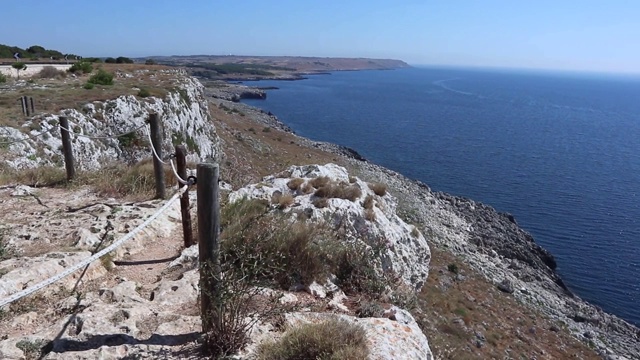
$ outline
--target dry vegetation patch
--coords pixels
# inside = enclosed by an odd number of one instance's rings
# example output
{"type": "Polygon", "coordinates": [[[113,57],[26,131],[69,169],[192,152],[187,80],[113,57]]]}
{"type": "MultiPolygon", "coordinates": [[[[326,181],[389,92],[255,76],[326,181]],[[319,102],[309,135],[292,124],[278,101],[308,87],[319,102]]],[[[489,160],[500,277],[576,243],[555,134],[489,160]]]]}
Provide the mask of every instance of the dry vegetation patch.
{"type": "Polygon", "coordinates": [[[304,359],[328,359],[357,360],[366,359],[369,353],[365,331],[356,324],[335,318],[316,324],[305,324],[289,329],[279,341],[262,343],[257,352],[257,358],[261,360],[304,359]]]}
{"type": "Polygon", "coordinates": [[[53,68],[46,67],[39,73],[29,79],[26,86],[16,87],[14,91],[0,91],[0,126],[20,127],[25,121],[21,108],[16,100],[19,96],[28,96],[33,98],[36,113],[56,113],[64,109],[75,109],[81,111],[83,106],[94,101],[104,101],[116,98],[123,95],[139,95],[139,88],[144,88],[149,95],[163,98],[178,86],[176,75],[165,71],[172,68],[158,66],[152,66],[133,64],[98,64],[91,73],[84,74],[80,72],[70,76],[53,68]],[[93,74],[97,74],[101,70],[115,75],[114,85],[96,85],[90,90],[85,89],[84,86],[93,74]],[[132,77],[118,76],[125,73],[132,73],[136,75],[132,77]]]}

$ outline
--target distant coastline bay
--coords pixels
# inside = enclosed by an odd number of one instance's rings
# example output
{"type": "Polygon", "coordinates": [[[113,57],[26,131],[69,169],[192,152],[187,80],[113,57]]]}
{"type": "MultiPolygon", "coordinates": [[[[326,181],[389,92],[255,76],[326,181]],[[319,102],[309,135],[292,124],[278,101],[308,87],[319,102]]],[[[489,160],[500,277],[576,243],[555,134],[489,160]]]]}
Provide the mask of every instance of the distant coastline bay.
{"type": "Polygon", "coordinates": [[[581,297],[640,327],[640,168],[640,80],[572,75],[419,68],[389,71],[337,72],[292,82],[272,81],[246,82],[264,88],[273,86],[265,100],[246,100],[242,102],[271,111],[300,135],[353,148],[369,160],[424,182],[434,189],[477,200],[514,215],[520,226],[531,233],[539,244],[550,250],[556,256],[559,271],[569,288],[581,297]]]}

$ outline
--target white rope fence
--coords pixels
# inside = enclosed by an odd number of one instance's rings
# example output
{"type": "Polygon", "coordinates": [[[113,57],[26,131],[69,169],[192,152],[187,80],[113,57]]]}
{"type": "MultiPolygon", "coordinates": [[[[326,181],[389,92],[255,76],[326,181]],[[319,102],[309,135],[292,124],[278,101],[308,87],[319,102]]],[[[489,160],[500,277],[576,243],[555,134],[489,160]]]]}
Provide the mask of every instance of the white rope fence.
{"type": "Polygon", "coordinates": [[[164,212],[187,190],[188,186],[185,185],[157,211],[130,232],[109,246],[81,262],[65,270],[61,273],[47,279],[22,291],[16,293],[4,299],[0,300],[0,308],[20,299],[37,291],[56,282],[78,270],[88,265],[103,256],[119,247],[146,227],[160,215],[164,212]]]}
{"type": "Polygon", "coordinates": [[[60,125],[59,127],[64,130],[65,130],[70,134],[72,134],[76,136],[83,137],[91,139],[95,139],[99,140],[104,139],[108,140],[111,139],[117,139],[123,136],[128,135],[137,131],[143,128],[144,127],[146,127],[146,123],[132,130],[123,133],[107,136],[96,136],[88,135],[80,133],[75,133],[68,129],[60,125]]]}

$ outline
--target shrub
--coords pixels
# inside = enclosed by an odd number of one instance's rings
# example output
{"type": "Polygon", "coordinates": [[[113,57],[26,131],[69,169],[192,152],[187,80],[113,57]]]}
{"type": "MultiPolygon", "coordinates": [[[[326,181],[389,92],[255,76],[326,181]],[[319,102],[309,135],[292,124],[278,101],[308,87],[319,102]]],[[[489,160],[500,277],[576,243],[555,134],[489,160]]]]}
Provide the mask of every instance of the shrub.
{"type": "MultiPolygon", "coordinates": [[[[202,322],[210,324],[210,331],[204,335],[204,344],[205,352],[213,359],[225,358],[236,353],[245,346],[248,341],[248,336],[253,325],[259,321],[272,317],[282,311],[283,306],[278,303],[275,295],[265,301],[261,289],[246,281],[243,269],[223,265],[221,276],[215,279],[215,284],[202,286],[203,292],[208,295],[211,304],[209,308],[210,312],[206,314],[201,314],[202,322]],[[206,289],[215,289],[211,293],[206,289]]],[[[211,271],[209,266],[201,266],[201,272],[211,271]]]]}
{"type": "Polygon", "coordinates": [[[302,359],[326,359],[359,360],[367,358],[369,353],[367,346],[366,334],[363,328],[356,324],[343,320],[333,318],[324,322],[315,324],[305,324],[288,330],[282,338],[276,342],[266,342],[260,345],[257,351],[257,358],[261,360],[302,359]]]}
{"type": "Polygon", "coordinates": [[[387,278],[376,270],[372,262],[378,257],[380,249],[368,247],[360,243],[350,243],[334,249],[335,255],[332,259],[332,273],[336,275],[337,280],[341,290],[348,294],[355,294],[360,293],[381,295],[385,290],[388,283],[387,278]]]}
{"type": "Polygon", "coordinates": [[[22,350],[26,359],[34,359],[41,358],[43,354],[43,348],[47,345],[47,341],[43,340],[38,340],[32,341],[26,340],[22,340],[17,342],[15,346],[19,349],[22,350]]]}
{"type": "Polygon", "coordinates": [[[25,63],[21,62],[16,62],[11,65],[17,72],[18,78],[19,80],[20,71],[25,70],[27,69],[27,65],[25,63]]]}
{"type": "Polygon", "coordinates": [[[359,307],[356,311],[356,316],[361,318],[374,317],[383,317],[384,313],[384,309],[382,305],[376,301],[365,301],[360,302],[359,307]]]}
{"type": "Polygon", "coordinates": [[[94,88],[96,86],[92,83],[88,82],[83,85],[84,90],[85,89],[90,90],[94,88]]]}
{"type": "Polygon", "coordinates": [[[305,182],[305,180],[301,178],[293,178],[295,179],[291,179],[287,184],[287,185],[291,190],[295,191],[299,189],[301,185],[305,182]]]}
{"type": "Polygon", "coordinates": [[[91,76],[88,81],[89,83],[103,85],[113,85],[113,74],[110,73],[103,70],[104,69],[99,69],[97,73],[91,76]]]}
{"type": "Polygon", "coordinates": [[[121,64],[125,63],[130,64],[135,62],[131,59],[126,57],[121,56],[115,59],[117,64],[121,64]]]}
{"type": "Polygon", "coordinates": [[[379,196],[383,196],[385,195],[387,191],[387,187],[386,184],[380,183],[369,183],[368,185],[371,190],[377,195],[379,196]]]}
{"type": "Polygon", "coordinates": [[[7,79],[7,78],[4,74],[0,73],[0,83],[6,83],[7,79]]]}
{"type": "Polygon", "coordinates": [[[156,65],[157,63],[152,59],[148,59],[145,61],[145,65],[156,65]]]}
{"type": "Polygon", "coordinates": [[[150,91],[144,88],[141,88],[138,93],[137,95],[140,97],[145,98],[151,96],[150,91]]]}
{"type": "Polygon", "coordinates": [[[66,72],[59,70],[52,66],[44,66],[41,71],[36,74],[35,77],[45,79],[63,78],[66,77],[66,72]]]}
{"type": "MultiPolygon", "coordinates": [[[[0,229],[0,261],[9,258],[11,255],[11,251],[10,249],[5,242],[4,237],[4,231],[0,229]]],[[[0,274],[0,278],[2,276],[1,272],[0,274]]]]}
{"type": "Polygon", "coordinates": [[[116,59],[111,57],[107,57],[104,62],[107,63],[111,64],[116,63],[116,59]]]}
{"type": "Polygon", "coordinates": [[[291,223],[284,214],[267,216],[268,207],[262,202],[254,200],[242,200],[226,206],[222,216],[223,230],[221,234],[221,243],[223,262],[240,266],[244,269],[246,280],[250,282],[270,284],[274,283],[286,288],[299,283],[308,285],[315,279],[325,275],[324,252],[321,244],[326,242],[329,238],[319,226],[300,221],[291,223]]]}
{"type": "Polygon", "coordinates": [[[80,73],[87,74],[92,72],[93,70],[93,65],[89,62],[81,61],[73,64],[68,70],[68,72],[75,73],[80,73]]]}
{"type": "Polygon", "coordinates": [[[458,266],[454,263],[452,263],[447,266],[448,271],[449,271],[455,274],[458,274],[459,270],[458,266]]]}

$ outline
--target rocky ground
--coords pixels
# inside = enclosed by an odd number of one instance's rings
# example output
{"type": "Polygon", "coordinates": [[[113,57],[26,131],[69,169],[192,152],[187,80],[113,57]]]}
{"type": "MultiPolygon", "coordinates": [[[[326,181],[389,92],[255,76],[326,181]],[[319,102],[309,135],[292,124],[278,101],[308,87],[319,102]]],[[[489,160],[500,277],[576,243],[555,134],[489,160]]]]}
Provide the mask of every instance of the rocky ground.
{"type": "MultiPolygon", "coordinates": [[[[618,358],[640,359],[640,334],[636,328],[570,294],[554,271],[555,259],[517,225],[517,219],[471,200],[431,191],[428,186],[368,162],[352,150],[299,137],[273,115],[234,101],[250,88],[216,83],[205,91],[209,104],[197,106],[209,109],[222,153],[220,160],[223,188],[242,194],[274,201],[274,193],[291,195],[290,207],[324,220],[341,213],[366,234],[382,232],[389,240],[387,262],[406,284],[421,291],[395,300],[377,300],[374,317],[360,317],[363,299],[341,291],[330,279],[295,289],[275,292],[278,304],[295,308],[277,322],[258,322],[252,332],[250,344],[239,356],[248,358],[262,340],[279,337],[285,327],[335,316],[360,324],[365,330],[373,359],[426,358],[458,359],[491,358],[501,359],[618,358]],[[346,184],[357,184],[363,193],[354,200],[330,199],[327,210],[318,209],[310,195],[293,191],[288,184],[291,179],[302,178],[308,181],[322,173],[346,184]],[[367,183],[383,184],[389,193],[382,195],[372,194],[367,183]],[[412,247],[425,241],[430,245],[424,254],[412,247]],[[381,206],[366,207],[367,194],[381,206]],[[341,165],[345,172],[337,166],[317,167],[329,163],[341,165]]],[[[202,340],[198,301],[197,246],[183,250],[177,203],[158,221],[123,246],[86,269],[0,310],[0,357],[10,359],[33,358],[59,359],[130,358],[202,358],[202,340]]],[[[59,272],[119,238],[152,214],[163,202],[129,197],[109,197],[90,186],[25,187],[15,183],[0,187],[0,202],[4,211],[0,216],[0,242],[7,245],[0,254],[0,300],[59,272]]],[[[260,292],[264,299],[273,299],[274,289],[260,292]]]]}

